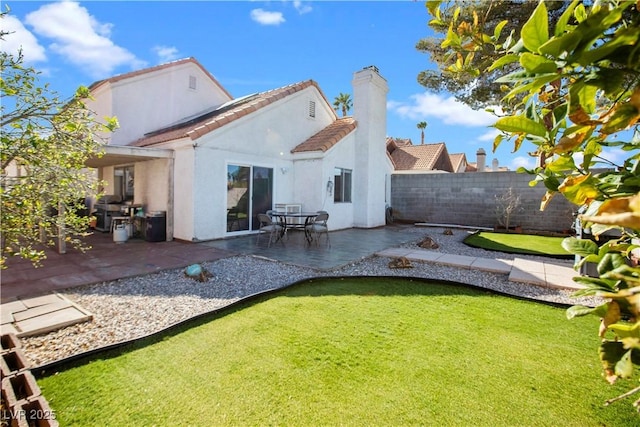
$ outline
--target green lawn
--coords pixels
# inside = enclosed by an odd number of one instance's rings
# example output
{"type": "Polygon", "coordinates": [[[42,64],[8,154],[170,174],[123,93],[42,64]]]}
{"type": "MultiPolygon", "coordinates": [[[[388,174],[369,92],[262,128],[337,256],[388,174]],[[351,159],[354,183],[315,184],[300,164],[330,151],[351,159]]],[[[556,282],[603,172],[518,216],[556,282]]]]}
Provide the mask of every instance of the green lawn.
{"type": "Polygon", "coordinates": [[[609,387],[602,377],[597,357],[597,318],[566,319],[562,309],[447,284],[400,279],[350,279],[314,280],[199,321],[163,338],[143,341],[122,351],[38,380],[40,386],[63,426],[273,425],[322,426],[348,425],[369,426],[427,425],[484,426],[630,426],[639,421],[629,401],[604,408],[603,401],[626,390],[628,383],[609,387]]]}
{"type": "Polygon", "coordinates": [[[509,253],[528,254],[555,257],[563,257],[570,258],[573,256],[561,247],[561,242],[566,237],[556,237],[514,233],[477,232],[471,235],[464,240],[467,245],[484,249],[509,253]]]}

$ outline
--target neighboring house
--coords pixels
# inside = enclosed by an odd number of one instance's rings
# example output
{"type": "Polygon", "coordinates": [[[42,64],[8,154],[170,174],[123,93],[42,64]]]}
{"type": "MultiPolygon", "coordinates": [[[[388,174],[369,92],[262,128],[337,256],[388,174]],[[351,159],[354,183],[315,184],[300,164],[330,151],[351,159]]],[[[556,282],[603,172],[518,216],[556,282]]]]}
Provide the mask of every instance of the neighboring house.
{"type": "Polygon", "coordinates": [[[452,162],[444,143],[425,144],[413,145],[410,140],[387,138],[387,151],[393,163],[395,171],[420,171],[424,172],[429,171],[454,172],[452,162]]]}
{"type": "Polygon", "coordinates": [[[486,166],[486,153],[484,149],[480,148],[476,153],[476,158],[478,160],[474,163],[468,163],[467,165],[466,172],[504,172],[509,171],[509,167],[500,167],[497,159],[493,158],[491,167],[486,166]]]}
{"type": "Polygon", "coordinates": [[[329,225],[331,229],[358,227],[368,228],[385,225],[385,206],[388,202],[392,164],[385,151],[387,83],[375,67],[366,67],[353,75],[353,117],[339,118],[316,82],[309,80],[235,99],[193,57],[181,60],[99,81],[90,86],[94,99],[89,106],[98,116],[117,116],[121,127],[111,137],[105,156],[88,161],[87,166],[98,168],[98,176],[107,182],[105,193],[121,196],[133,203],[143,205],[146,211],[165,211],[167,220],[167,237],[190,241],[202,241],[255,232],[257,227],[256,215],[280,205],[295,205],[304,211],[327,210],[330,215],[329,225]]]}
{"type": "Polygon", "coordinates": [[[453,173],[499,171],[508,171],[507,167],[498,167],[498,163],[497,159],[493,159],[491,168],[486,168],[486,152],[481,148],[476,152],[477,162],[473,163],[468,163],[465,153],[459,153],[449,154],[446,147],[445,143],[438,143],[413,145],[411,139],[404,139],[387,137],[386,142],[387,152],[392,161],[395,172],[419,173],[422,172],[444,172],[453,173]]]}
{"type": "Polygon", "coordinates": [[[457,173],[467,172],[469,165],[465,153],[455,153],[450,155],[450,158],[454,172],[457,173]]]}

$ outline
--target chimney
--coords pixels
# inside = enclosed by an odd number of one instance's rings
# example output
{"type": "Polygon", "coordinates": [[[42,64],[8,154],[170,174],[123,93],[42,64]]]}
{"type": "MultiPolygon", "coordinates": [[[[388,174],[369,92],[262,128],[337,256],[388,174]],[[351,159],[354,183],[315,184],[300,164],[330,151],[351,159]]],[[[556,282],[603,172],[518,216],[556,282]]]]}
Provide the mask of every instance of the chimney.
{"type": "Polygon", "coordinates": [[[497,158],[494,158],[492,161],[492,171],[497,172],[499,168],[499,162],[497,158]]]}
{"type": "Polygon", "coordinates": [[[377,66],[368,66],[354,73],[352,83],[354,96],[353,101],[353,116],[357,124],[355,136],[355,150],[354,169],[358,172],[353,174],[353,200],[358,209],[354,209],[354,225],[358,227],[370,228],[385,224],[385,192],[386,174],[390,174],[386,151],[387,119],[387,110],[386,106],[388,87],[387,81],[380,75],[377,66]]]}
{"type": "Polygon", "coordinates": [[[477,156],[477,160],[476,167],[478,172],[485,172],[486,153],[483,148],[479,148],[476,154],[477,156]]]}

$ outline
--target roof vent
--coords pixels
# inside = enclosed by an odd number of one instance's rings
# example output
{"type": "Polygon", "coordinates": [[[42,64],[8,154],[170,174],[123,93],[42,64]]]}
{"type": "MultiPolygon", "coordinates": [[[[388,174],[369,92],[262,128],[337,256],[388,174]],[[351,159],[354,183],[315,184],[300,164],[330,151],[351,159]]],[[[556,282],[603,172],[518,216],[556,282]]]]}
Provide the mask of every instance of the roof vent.
{"type": "Polygon", "coordinates": [[[194,76],[189,76],[189,89],[191,89],[195,90],[196,88],[196,77],[194,76]]]}
{"type": "Polygon", "coordinates": [[[311,118],[315,118],[316,116],[316,103],[313,101],[309,101],[308,114],[309,117],[311,118]]]}

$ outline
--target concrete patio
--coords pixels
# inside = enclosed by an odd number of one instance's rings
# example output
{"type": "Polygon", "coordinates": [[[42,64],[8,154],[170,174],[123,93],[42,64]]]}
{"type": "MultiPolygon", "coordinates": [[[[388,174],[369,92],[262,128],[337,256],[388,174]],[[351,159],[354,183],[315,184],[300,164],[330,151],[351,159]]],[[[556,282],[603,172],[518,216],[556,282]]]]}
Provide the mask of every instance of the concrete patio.
{"type": "Polygon", "coordinates": [[[396,225],[370,229],[350,229],[330,232],[330,246],[324,239],[318,244],[307,244],[302,233],[291,233],[287,238],[268,247],[265,239],[259,242],[254,235],[197,243],[179,242],[148,242],[138,239],[132,239],[122,244],[115,243],[109,233],[95,233],[87,238],[87,243],[93,248],[85,252],[70,250],[65,255],[48,250],[47,258],[38,269],[25,260],[11,259],[2,275],[1,329],[3,334],[11,332],[19,336],[33,335],[57,329],[71,324],[90,320],[92,315],[58,293],[64,289],[147,274],[163,270],[182,268],[192,264],[216,260],[240,254],[247,254],[320,270],[328,270],[350,264],[372,255],[393,258],[404,257],[412,261],[437,263],[467,269],[477,269],[488,272],[508,274],[511,281],[552,288],[575,289],[580,288],[572,279],[577,273],[568,266],[551,261],[539,262],[518,258],[511,260],[471,257],[423,249],[403,248],[401,244],[414,241],[431,232],[429,228],[410,225],[396,225]]]}
{"type": "Polygon", "coordinates": [[[551,288],[579,290],[583,287],[572,280],[578,273],[572,268],[564,264],[551,261],[540,262],[517,258],[513,260],[484,258],[440,253],[422,249],[391,248],[375,253],[379,256],[394,257],[403,257],[414,261],[431,262],[466,269],[475,269],[495,273],[508,274],[510,281],[551,288]]]}

